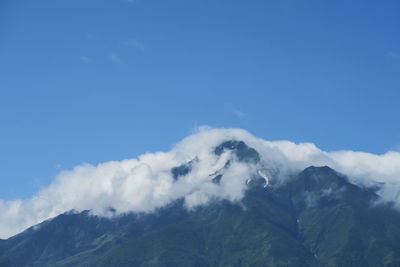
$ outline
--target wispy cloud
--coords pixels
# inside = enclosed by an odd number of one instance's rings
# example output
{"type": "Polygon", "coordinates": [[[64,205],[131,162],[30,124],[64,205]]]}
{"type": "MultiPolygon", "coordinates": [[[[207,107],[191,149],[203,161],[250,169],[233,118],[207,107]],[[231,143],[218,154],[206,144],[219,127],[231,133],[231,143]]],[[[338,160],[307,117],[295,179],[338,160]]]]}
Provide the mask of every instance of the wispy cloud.
{"type": "Polygon", "coordinates": [[[400,52],[396,52],[392,51],[387,54],[389,57],[396,58],[400,59],[400,52]]]}
{"type": "Polygon", "coordinates": [[[389,150],[392,151],[400,152],[400,144],[398,145],[396,145],[389,150]]]}
{"type": "Polygon", "coordinates": [[[90,63],[90,58],[86,56],[81,56],[80,59],[82,63],[86,64],[90,63]]]}
{"type": "Polygon", "coordinates": [[[121,63],[122,61],[121,57],[115,52],[112,52],[110,55],[109,59],[110,59],[112,63],[121,63]]]}
{"type": "Polygon", "coordinates": [[[241,121],[241,123],[245,124],[246,126],[248,123],[248,118],[247,114],[243,111],[237,108],[233,107],[232,109],[231,107],[231,112],[237,119],[241,121]]]}
{"type": "Polygon", "coordinates": [[[135,39],[131,38],[131,39],[126,40],[128,41],[123,42],[124,45],[137,49],[143,51],[145,48],[144,44],[141,42],[135,39]]]}
{"type": "Polygon", "coordinates": [[[232,109],[232,113],[239,119],[244,119],[246,118],[246,114],[240,110],[238,109],[232,109]]]}

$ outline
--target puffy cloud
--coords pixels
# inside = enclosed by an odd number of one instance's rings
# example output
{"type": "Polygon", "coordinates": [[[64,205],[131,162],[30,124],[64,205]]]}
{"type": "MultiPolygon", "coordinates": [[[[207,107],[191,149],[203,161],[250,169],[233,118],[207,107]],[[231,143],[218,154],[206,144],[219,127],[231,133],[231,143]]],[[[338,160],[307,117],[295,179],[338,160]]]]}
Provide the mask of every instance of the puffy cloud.
{"type": "Polygon", "coordinates": [[[327,165],[347,175],[352,183],[364,186],[370,186],[379,183],[384,183],[379,192],[383,201],[394,201],[400,209],[400,152],[391,152],[381,155],[359,152],[348,151],[326,152],[321,150],[313,144],[307,143],[296,144],[288,141],[279,141],[271,142],[255,137],[242,129],[215,129],[203,127],[176,145],[171,151],[145,154],[137,158],[103,163],[96,166],[84,164],[67,171],[63,171],[57,176],[52,184],[30,199],[8,201],[0,200],[0,237],[6,238],[42,221],[71,210],[91,210],[94,215],[111,216],[110,207],[118,214],[129,212],[151,212],[176,200],[183,198],[187,208],[191,209],[215,199],[226,199],[232,201],[240,201],[246,191],[246,182],[260,167],[269,175],[276,175],[283,183],[288,173],[303,169],[311,165],[318,166],[327,165]],[[219,156],[213,154],[214,148],[223,142],[231,139],[244,141],[247,145],[256,149],[261,156],[260,166],[235,161],[233,153],[228,151],[219,156]],[[171,169],[186,163],[196,158],[196,160],[188,174],[175,179],[171,173],[171,169]],[[230,166],[223,170],[223,177],[219,183],[213,183],[212,174],[221,172],[228,160],[232,160],[230,166]]]}

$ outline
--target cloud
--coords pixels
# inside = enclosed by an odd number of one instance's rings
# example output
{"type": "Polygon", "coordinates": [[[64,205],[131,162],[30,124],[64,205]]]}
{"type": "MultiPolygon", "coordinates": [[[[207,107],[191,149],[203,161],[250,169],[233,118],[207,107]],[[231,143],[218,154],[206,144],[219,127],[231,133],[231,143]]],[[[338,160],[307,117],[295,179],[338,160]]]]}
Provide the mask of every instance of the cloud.
{"type": "Polygon", "coordinates": [[[400,145],[397,145],[395,146],[390,149],[391,151],[395,151],[400,152],[400,145]]]}
{"type": "Polygon", "coordinates": [[[90,63],[90,58],[86,56],[81,56],[80,58],[82,63],[86,64],[90,63]]]}
{"type": "Polygon", "coordinates": [[[115,52],[113,52],[111,53],[109,59],[110,57],[111,62],[116,63],[121,63],[122,61],[121,57],[115,52]]]}
{"type": "Polygon", "coordinates": [[[244,119],[246,118],[246,114],[243,112],[237,109],[232,109],[232,113],[238,118],[240,119],[244,119]]]}
{"type": "Polygon", "coordinates": [[[348,176],[351,182],[363,186],[370,186],[380,182],[385,183],[379,193],[382,201],[393,201],[400,209],[400,153],[391,151],[381,155],[361,152],[347,151],[326,152],[321,150],[312,143],[295,143],[287,141],[268,141],[255,137],[242,129],[216,129],[201,127],[197,131],[180,142],[170,152],[147,153],[133,159],[107,162],[96,165],[82,164],[71,170],[62,171],[49,186],[30,199],[19,199],[10,201],[0,200],[0,237],[6,238],[42,221],[71,210],[81,211],[91,209],[93,214],[101,216],[110,216],[109,211],[113,207],[118,214],[129,212],[150,212],[183,197],[187,208],[191,209],[215,199],[225,199],[236,202],[241,200],[246,190],[246,181],[261,167],[272,172],[265,174],[269,177],[277,172],[271,170],[279,170],[279,179],[284,180],[288,173],[303,169],[311,165],[318,166],[327,165],[348,176]],[[213,153],[214,148],[222,142],[231,139],[242,140],[258,151],[262,159],[260,165],[245,164],[234,160],[234,156],[228,151],[219,156],[213,153]],[[196,158],[197,159],[190,172],[176,180],[172,177],[171,168],[181,165],[196,158]],[[225,171],[219,184],[213,183],[210,174],[221,170],[229,158],[233,162],[225,171]]]}
{"type": "Polygon", "coordinates": [[[136,49],[139,50],[143,51],[145,48],[144,44],[141,42],[135,39],[132,38],[122,43],[125,45],[136,49]]]}
{"type": "Polygon", "coordinates": [[[397,58],[400,59],[400,53],[398,52],[396,52],[392,51],[388,53],[388,56],[393,58],[397,58]]]}

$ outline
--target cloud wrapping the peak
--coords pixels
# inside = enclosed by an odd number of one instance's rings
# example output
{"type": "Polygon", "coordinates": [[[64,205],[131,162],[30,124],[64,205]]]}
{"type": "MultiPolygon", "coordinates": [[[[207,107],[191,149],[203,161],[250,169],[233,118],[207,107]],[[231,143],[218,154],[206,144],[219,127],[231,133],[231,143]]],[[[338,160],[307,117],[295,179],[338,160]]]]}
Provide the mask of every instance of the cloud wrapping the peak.
{"type": "Polygon", "coordinates": [[[259,166],[236,161],[233,153],[229,150],[218,157],[214,152],[215,147],[228,140],[241,140],[254,149],[261,155],[260,165],[269,169],[279,171],[279,179],[284,180],[288,173],[301,170],[311,165],[318,166],[327,165],[348,176],[350,181],[361,186],[371,186],[377,183],[385,183],[379,191],[382,201],[393,201],[400,209],[400,152],[391,152],[381,155],[360,152],[346,151],[326,152],[321,150],[313,144],[309,143],[296,144],[288,141],[267,141],[253,136],[244,130],[238,129],[217,129],[202,127],[179,143],[170,151],[144,154],[135,159],[107,162],[96,165],[82,164],[71,170],[61,172],[52,184],[30,199],[8,201],[0,200],[0,237],[7,238],[31,226],[70,210],[82,211],[91,210],[92,214],[102,216],[111,216],[110,207],[118,214],[129,212],[151,212],[183,197],[187,208],[191,209],[215,199],[224,199],[235,202],[241,200],[246,191],[246,180],[250,178],[259,166]],[[186,163],[196,159],[189,174],[174,179],[170,169],[186,163]],[[224,169],[223,175],[220,183],[213,183],[211,175],[224,169]],[[229,159],[232,164],[223,169],[229,159]]]}

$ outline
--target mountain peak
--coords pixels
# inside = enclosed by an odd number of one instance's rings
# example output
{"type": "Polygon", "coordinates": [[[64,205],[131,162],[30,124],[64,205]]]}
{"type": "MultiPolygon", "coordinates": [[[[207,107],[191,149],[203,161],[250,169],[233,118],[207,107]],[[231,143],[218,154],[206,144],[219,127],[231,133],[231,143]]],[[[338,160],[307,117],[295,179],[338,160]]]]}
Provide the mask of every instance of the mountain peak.
{"type": "Polygon", "coordinates": [[[224,142],[217,146],[214,150],[214,154],[219,155],[221,155],[224,151],[229,150],[233,151],[237,157],[238,160],[243,162],[250,163],[255,163],[259,162],[261,157],[260,156],[258,152],[253,148],[248,146],[245,142],[237,140],[229,140],[224,142]]]}
{"type": "Polygon", "coordinates": [[[306,188],[310,190],[321,190],[334,187],[333,188],[342,186],[346,184],[350,184],[346,177],[338,173],[333,169],[327,166],[315,167],[317,166],[310,166],[303,170],[298,176],[306,188]]]}

